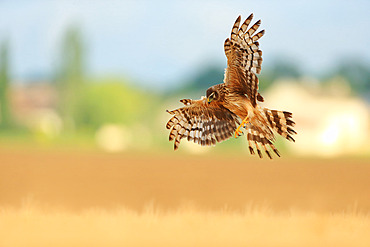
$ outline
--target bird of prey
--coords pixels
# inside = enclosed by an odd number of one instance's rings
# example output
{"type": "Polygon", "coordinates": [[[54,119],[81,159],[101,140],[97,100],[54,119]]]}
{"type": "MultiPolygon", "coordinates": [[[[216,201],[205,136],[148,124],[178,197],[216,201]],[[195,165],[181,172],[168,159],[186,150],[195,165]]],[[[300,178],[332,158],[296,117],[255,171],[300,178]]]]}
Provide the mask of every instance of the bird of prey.
{"type": "Polygon", "coordinates": [[[292,135],[297,133],[292,128],[295,124],[292,118],[292,113],[285,111],[272,110],[260,107],[258,101],[263,102],[264,100],[258,90],[259,79],[256,75],[260,73],[262,61],[262,52],[259,48],[259,39],[264,35],[265,31],[256,32],[262,22],[259,20],[248,28],[253,18],[253,13],[240,26],[241,16],[237,18],[233,26],[230,38],[225,39],[224,49],[227,60],[223,83],[215,85],[207,89],[206,97],[202,96],[200,100],[185,99],[179,100],[186,106],[167,112],[172,115],[165,128],[170,129],[169,140],[174,140],[174,150],[178,149],[181,139],[185,138],[201,145],[214,145],[233,136],[236,138],[242,134],[244,129],[247,134],[250,154],[255,154],[255,148],[260,158],[262,158],[262,148],[271,160],[271,150],[280,157],[279,153],[273,143],[275,139],[274,132],[276,132],[288,140],[294,141],[292,135]]]}

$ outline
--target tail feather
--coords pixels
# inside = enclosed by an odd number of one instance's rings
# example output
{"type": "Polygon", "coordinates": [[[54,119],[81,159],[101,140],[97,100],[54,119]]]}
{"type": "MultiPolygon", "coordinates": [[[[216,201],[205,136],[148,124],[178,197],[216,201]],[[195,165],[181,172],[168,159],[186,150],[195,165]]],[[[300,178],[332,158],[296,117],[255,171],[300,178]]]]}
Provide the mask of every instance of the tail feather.
{"type": "Polygon", "coordinates": [[[297,134],[295,130],[291,127],[294,127],[295,123],[291,118],[292,118],[292,113],[284,111],[270,110],[266,108],[263,109],[263,110],[267,120],[271,128],[279,134],[288,140],[291,141],[295,142],[294,138],[290,135],[297,134]]]}
{"type": "Polygon", "coordinates": [[[269,158],[272,159],[271,150],[280,158],[280,153],[274,145],[273,143],[274,139],[274,135],[272,131],[275,131],[279,134],[285,138],[290,141],[295,141],[292,135],[297,134],[293,128],[295,124],[292,119],[292,113],[283,111],[270,110],[266,108],[255,114],[246,128],[248,131],[247,137],[249,146],[249,150],[252,155],[256,154],[254,150],[255,147],[260,158],[262,158],[261,146],[269,158]]]}
{"type": "Polygon", "coordinates": [[[264,149],[265,153],[267,154],[270,159],[272,159],[272,157],[270,151],[268,147],[269,146],[274,153],[278,156],[280,157],[280,155],[278,151],[272,142],[272,137],[267,134],[260,128],[254,125],[250,125],[246,128],[248,129],[247,140],[248,138],[249,150],[252,155],[256,154],[255,153],[253,147],[255,147],[260,158],[262,158],[262,153],[260,149],[260,144],[264,149]]]}

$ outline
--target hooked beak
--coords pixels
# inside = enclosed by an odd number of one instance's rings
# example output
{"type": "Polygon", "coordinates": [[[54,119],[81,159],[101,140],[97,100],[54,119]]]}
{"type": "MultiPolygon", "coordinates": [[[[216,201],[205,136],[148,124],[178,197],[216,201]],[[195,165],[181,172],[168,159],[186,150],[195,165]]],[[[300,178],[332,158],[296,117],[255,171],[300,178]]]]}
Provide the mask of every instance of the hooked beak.
{"type": "Polygon", "coordinates": [[[207,102],[209,105],[211,101],[210,98],[207,98],[207,102]]]}

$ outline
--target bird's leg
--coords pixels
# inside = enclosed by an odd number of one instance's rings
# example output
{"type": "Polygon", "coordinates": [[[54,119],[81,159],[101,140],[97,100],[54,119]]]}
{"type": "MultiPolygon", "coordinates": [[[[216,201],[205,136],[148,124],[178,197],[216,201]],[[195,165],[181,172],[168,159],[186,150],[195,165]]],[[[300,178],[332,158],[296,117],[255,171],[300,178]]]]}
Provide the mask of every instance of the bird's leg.
{"type": "Polygon", "coordinates": [[[242,132],[243,131],[239,129],[242,127],[244,127],[250,122],[247,120],[248,118],[247,116],[238,127],[235,132],[234,137],[237,138],[242,132]]]}

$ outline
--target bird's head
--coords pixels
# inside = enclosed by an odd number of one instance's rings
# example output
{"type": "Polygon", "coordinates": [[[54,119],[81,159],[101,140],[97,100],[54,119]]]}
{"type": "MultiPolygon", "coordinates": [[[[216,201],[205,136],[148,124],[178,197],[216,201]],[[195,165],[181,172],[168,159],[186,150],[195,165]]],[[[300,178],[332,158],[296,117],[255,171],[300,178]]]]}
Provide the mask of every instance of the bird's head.
{"type": "Polygon", "coordinates": [[[208,88],[206,92],[207,102],[209,104],[213,101],[218,100],[219,98],[219,93],[217,89],[216,90],[215,86],[211,86],[213,87],[208,88]]]}

